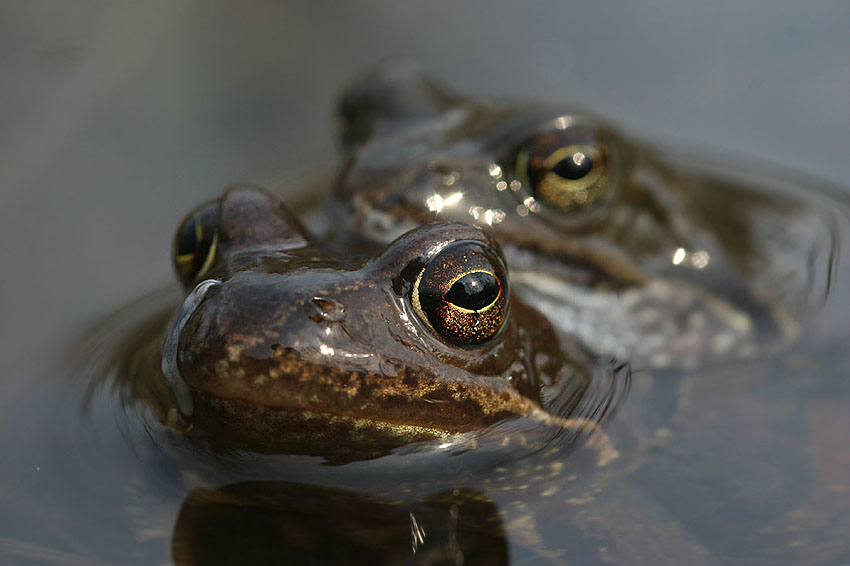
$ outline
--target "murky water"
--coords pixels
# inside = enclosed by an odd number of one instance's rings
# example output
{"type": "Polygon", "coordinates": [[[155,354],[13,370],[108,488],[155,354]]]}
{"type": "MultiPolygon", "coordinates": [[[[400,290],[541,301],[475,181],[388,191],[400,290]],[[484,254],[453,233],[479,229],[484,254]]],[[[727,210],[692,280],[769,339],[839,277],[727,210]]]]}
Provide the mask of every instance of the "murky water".
{"type": "Polygon", "coordinates": [[[488,3],[466,13],[470,25],[441,11],[409,13],[374,3],[327,22],[327,6],[206,12],[199,8],[67,9],[33,6],[4,10],[4,141],[0,147],[3,377],[0,386],[0,559],[9,564],[85,564],[238,563],[246,558],[361,563],[399,562],[413,556],[425,563],[670,563],[840,563],[850,561],[850,388],[847,340],[847,203],[841,194],[828,194],[836,229],[827,255],[836,258],[835,278],[811,281],[828,299],[813,308],[796,345],[778,355],[730,368],[674,375],[635,371],[604,429],[621,458],[599,469],[599,449],[568,442],[552,453],[500,460],[499,450],[460,454],[407,453],[346,466],[328,466],[307,457],[216,456],[161,431],[106,383],[88,392],[115,338],[135,329],[174,296],[153,295],[90,332],[93,322],[169,280],[168,241],[181,214],[228,183],[242,179],[291,188],[332,165],[327,108],[341,81],[388,54],[414,57],[469,91],[576,101],[617,118],[650,137],[666,133],[757,154],[846,183],[847,91],[848,9],[841,4],[801,11],[769,9],[731,14],[700,9],[660,12],[661,3],[632,14],[548,7],[532,40],[518,34],[516,23],[529,15],[488,3]],[[784,52],[789,29],[807,38],[806,47],[784,52]]]}

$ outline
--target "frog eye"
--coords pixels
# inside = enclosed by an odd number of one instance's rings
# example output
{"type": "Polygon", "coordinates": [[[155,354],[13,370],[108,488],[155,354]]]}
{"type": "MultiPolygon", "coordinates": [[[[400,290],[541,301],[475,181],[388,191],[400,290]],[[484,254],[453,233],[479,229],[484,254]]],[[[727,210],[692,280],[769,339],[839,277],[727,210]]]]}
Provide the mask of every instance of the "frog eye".
{"type": "Polygon", "coordinates": [[[413,287],[412,304],[417,315],[444,340],[457,345],[470,346],[483,344],[497,335],[507,319],[509,301],[506,270],[503,262],[496,252],[482,242],[469,240],[455,242],[443,248],[430,259],[420,273],[413,287]]]}
{"type": "Polygon", "coordinates": [[[527,183],[536,200],[566,212],[573,212],[592,209],[610,198],[611,156],[606,144],[588,128],[577,125],[558,129],[536,136],[518,151],[516,169],[523,182],[527,183]]]}
{"type": "Polygon", "coordinates": [[[200,206],[184,218],[176,231],[173,247],[173,260],[179,278],[184,285],[188,287],[208,271],[215,255],[218,239],[218,227],[220,206],[218,201],[211,201],[200,206]]]}

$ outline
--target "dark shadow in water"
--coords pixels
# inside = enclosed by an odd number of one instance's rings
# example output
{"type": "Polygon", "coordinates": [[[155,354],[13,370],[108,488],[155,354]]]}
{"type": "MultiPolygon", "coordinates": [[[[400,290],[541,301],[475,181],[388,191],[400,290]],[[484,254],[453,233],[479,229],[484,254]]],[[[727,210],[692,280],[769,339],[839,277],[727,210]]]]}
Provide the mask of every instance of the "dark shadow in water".
{"type": "Polygon", "coordinates": [[[232,484],[218,489],[194,489],[184,501],[175,525],[172,543],[173,560],[177,565],[282,564],[418,564],[463,564],[502,565],[508,563],[508,546],[499,510],[489,498],[475,491],[459,490],[428,497],[410,505],[388,500],[367,497],[353,492],[282,482],[267,481],[232,484]]]}

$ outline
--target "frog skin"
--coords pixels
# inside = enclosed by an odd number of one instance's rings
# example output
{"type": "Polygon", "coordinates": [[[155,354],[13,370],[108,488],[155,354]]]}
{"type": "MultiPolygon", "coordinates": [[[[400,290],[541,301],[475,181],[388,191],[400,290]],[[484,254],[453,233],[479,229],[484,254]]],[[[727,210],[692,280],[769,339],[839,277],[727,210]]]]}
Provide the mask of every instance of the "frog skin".
{"type": "Polygon", "coordinates": [[[598,353],[611,353],[641,365],[697,367],[711,360],[753,357],[764,344],[790,343],[799,330],[779,297],[802,304],[808,299],[785,296],[811,286],[806,278],[814,271],[793,262],[806,256],[821,264],[829,246],[824,220],[776,186],[771,194],[705,174],[701,169],[637,142],[590,114],[563,107],[482,102],[454,94],[411,66],[387,66],[353,84],[342,96],[338,111],[346,163],[333,189],[332,226],[384,243],[416,225],[436,221],[468,222],[490,228],[504,249],[517,292],[545,313],[562,330],[577,334],[598,353]]]}
{"type": "Polygon", "coordinates": [[[439,439],[485,428],[509,417],[545,418],[549,414],[567,416],[594,377],[594,361],[586,352],[560,338],[542,315],[509,293],[507,273],[497,242],[479,229],[467,224],[432,224],[415,229],[382,249],[353,253],[347,243],[338,255],[333,241],[315,239],[271,195],[254,187],[233,187],[218,200],[202,205],[182,222],[175,240],[175,265],[188,294],[163,345],[163,370],[183,417],[217,441],[261,452],[284,453],[378,455],[394,447],[411,442],[439,439]]]}

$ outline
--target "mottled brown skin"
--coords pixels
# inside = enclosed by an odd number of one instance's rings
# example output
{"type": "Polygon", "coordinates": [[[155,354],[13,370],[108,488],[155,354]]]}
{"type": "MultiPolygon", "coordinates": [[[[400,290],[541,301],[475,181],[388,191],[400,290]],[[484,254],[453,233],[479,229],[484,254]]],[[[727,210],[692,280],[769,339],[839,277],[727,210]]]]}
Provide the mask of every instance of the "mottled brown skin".
{"type": "Polygon", "coordinates": [[[570,392],[579,393],[589,379],[589,359],[577,350],[568,352],[544,317],[512,296],[503,297],[510,304],[500,332],[476,345],[459,346],[439,336],[411,307],[411,288],[430,257],[447,243],[470,241],[502,253],[491,237],[471,225],[441,224],[428,225],[406,234],[383,249],[352,257],[335,257],[325,244],[308,235],[287,210],[263,190],[238,186],[226,192],[220,202],[217,247],[208,269],[188,284],[189,291],[202,280],[217,280],[179,329],[176,361],[180,376],[192,394],[192,422],[218,441],[263,451],[326,454],[329,447],[349,451],[380,450],[408,442],[433,439],[481,429],[509,417],[539,414],[546,389],[568,380],[570,392]]]}
{"type": "MultiPolygon", "coordinates": [[[[537,273],[580,289],[608,289],[610,293],[645,287],[652,281],[665,281],[665,290],[652,293],[646,302],[672,303],[670,295],[691,296],[679,313],[672,306],[660,319],[687,318],[694,310],[709,314],[708,332],[695,342],[704,343],[730,326],[735,343],[751,342],[750,332],[789,338],[794,334],[776,296],[807,286],[807,271],[787,258],[813,257],[821,262],[828,246],[809,233],[822,222],[803,202],[724,178],[723,161],[716,177],[663,157],[663,153],[632,140],[591,114],[566,107],[496,103],[459,96],[431,80],[418,69],[406,66],[386,66],[354,83],[342,97],[338,112],[347,160],[334,189],[334,225],[385,243],[411,227],[438,220],[490,225],[523,289],[536,287],[537,273]],[[570,139],[590,140],[606,161],[599,186],[583,195],[587,203],[563,211],[530,188],[532,175],[522,175],[523,164],[557,148],[560,134],[570,139]],[[747,325],[730,325],[721,311],[736,311],[736,319],[749,318],[747,325]],[[679,248],[686,252],[678,263],[673,259],[679,248]],[[709,296],[725,304],[716,309],[709,296]]],[[[658,333],[665,342],[671,334],[634,322],[638,315],[624,314],[620,328],[640,334],[658,333]]],[[[713,352],[693,352],[693,359],[721,356],[713,352]]],[[[656,357],[669,357],[662,351],[653,352],[656,357]]],[[[725,173],[736,174],[733,165],[725,173]]],[[[599,320],[611,320],[604,312],[599,320]]]]}

